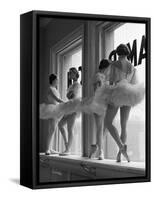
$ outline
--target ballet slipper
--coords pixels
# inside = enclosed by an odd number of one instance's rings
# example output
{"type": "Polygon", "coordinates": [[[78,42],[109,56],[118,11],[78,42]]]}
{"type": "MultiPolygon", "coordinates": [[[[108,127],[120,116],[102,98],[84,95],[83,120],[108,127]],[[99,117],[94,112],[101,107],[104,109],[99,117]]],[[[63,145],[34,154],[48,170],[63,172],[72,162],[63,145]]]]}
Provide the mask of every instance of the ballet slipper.
{"type": "Polygon", "coordinates": [[[45,155],[58,154],[59,154],[59,152],[52,150],[47,150],[45,153],[45,155]]]}
{"type": "Polygon", "coordinates": [[[65,145],[65,151],[68,151],[68,142],[66,142],[65,145]]]}
{"type": "Polygon", "coordinates": [[[90,153],[89,158],[92,158],[96,153],[98,149],[98,145],[94,144],[96,145],[92,144],[94,145],[91,145],[90,153]]]}
{"type": "Polygon", "coordinates": [[[67,156],[71,154],[71,152],[67,151],[65,151],[59,154],[61,156],[67,156]]]}
{"type": "Polygon", "coordinates": [[[59,152],[52,149],[50,150],[50,154],[59,154],[59,152]]]}
{"type": "Polygon", "coordinates": [[[129,163],[130,161],[130,159],[127,153],[127,145],[123,145],[123,146],[120,150],[120,151],[126,159],[129,163]]]}
{"type": "Polygon", "coordinates": [[[65,143],[65,149],[66,147],[65,151],[59,154],[61,156],[67,156],[71,154],[71,153],[68,146],[68,142],[65,143]]]}
{"type": "Polygon", "coordinates": [[[117,155],[116,162],[121,162],[121,152],[119,151],[117,155]]]}
{"type": "Polygon", "coordinates": [[[45,155],[50,155],[50,153],[51,155],[50,150],[47,150],[45,153],[45,155]]]}
{"type": "Polygon", "coordinates": [[[103,150],[100,150],[98,160],[104,160],[104,154],[103,150]]]}

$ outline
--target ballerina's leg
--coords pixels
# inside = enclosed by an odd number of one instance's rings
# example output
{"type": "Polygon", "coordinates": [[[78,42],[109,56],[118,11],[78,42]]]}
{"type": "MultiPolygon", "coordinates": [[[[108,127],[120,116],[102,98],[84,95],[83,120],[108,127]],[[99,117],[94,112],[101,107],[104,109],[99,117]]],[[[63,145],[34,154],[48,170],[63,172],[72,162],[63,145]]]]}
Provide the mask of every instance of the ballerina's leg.
{"type": "Polygon", "coordinates": [[[65,148],[65,152],[67,150],[67,146],[68,144],[66,135],[66,131],[64,126],[66,125],[67,121],[67,115],[63,115],[65,116],[59,121],[58,126],[59,129],[61,133],[64,140],[65,148]]]}
{"type": "Polygon", "coordinates": [[[105,119],[105,124],[111,135],[114,139],[118,146],[120,150],[123,154],[129,163],[129,158],[126,151],[125,146],[122,142],[119,136],[118,132],[116,128],[113,124],[113,121],[118,111],[119,107],[111,106],[113,105],[108,105],[108,107],[105,119]]]}
{"type": "MultiPolygon", "coordinates": [[[[121,141],[124,143],[122,144],[126,144],[127,136],[127,123],[128,121],[131,108],[132,107],[127,106],[124,106],[120,107],[120,117],[121,133],[121,137],[120,135],[121,141]]],[[[121,160],[121,152],[119,151],[117,155],[117,162],[120,162],[121,160]]]]}
{"type": "MultiPolygon", "coordinates": [[[[92,158],[96,153],[98,149],[97,141],[96,144],[92,144],[90,148],[89,158],[92,158]]],[[[93,114],[96,126],[96,133],[97,131],[97,119],[98,115],[95,113],[93,114]]],[[[97,136],[97,133],[96,134],[97,136]]]]}
{"type": "Polygon", "coordinates": [[[59,152],[55,151],[51,148],[51,144],[52,138],[55,132],[57,125],[57,120],[53,119],[50,119],[49,122],[49,130],[47,140],[47,147],[46,154],[55,154],[59,152]]]}
{"type": "Polygon", "coordinates": [[[101,115],[95,114],[94,113],[94,117],[96,125],[96,147],[92,149],[91,154],[90,152],[90,157],[92,157],[92,155],[96,153],[96,152],[98,148],[98,156],[100,160],[104,159],[103,146],[103,133],[104,121],[104,117],[105,113],[101,115]]]}
{"type": "Polygon", "coordinates": [[[70,150],[73,140],[74,133],[73,130],[75,122],[76,117],[76,113],[72,113],[74,114],[67,115],[63,117],[61,121],[60,120],[58,127],[59,125],[59,128],[62,134],[64,139],[65,145],[66,148],[64,152],[59,155],[68,155],[70,154],[70,150]],[[66,132],[64,128],[64,125],[67,124],[68,138],[68,143],[66,137],[66,132]]]}
{"type": "Polygon", "coordinates": [[[76,115],[78,114],[74,113],[70,115],[69,116],[67,122],[68,137],[68,141],[67,152],[70,152],[71,147],[73,142],[74,134],[74,128],[76,117],[76,115]]]}

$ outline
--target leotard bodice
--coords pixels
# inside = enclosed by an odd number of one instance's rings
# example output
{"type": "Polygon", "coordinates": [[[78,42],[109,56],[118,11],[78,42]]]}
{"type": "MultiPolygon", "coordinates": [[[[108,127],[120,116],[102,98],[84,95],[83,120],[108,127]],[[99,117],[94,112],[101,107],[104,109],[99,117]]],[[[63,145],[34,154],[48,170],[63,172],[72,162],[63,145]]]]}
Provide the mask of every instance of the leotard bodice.
{"type": "Polygon", "coordinates": [[[126,80],[130,83],[131,83],[132,78],[134,74],[135,69],[133,65],[127,60],[120,60],[116,61],[111,64],[110,79],[110,83],[112,84],[116,84],[125,79],[126,80]]]}
{"type": "Polygon", "coordinates": [[[68,88],[67,93],[68,94],[70,92],[72,92],[73,96],[70,98],[68,99],[74,99],[82,97],[81,96],[81,84],[77,83],[79,82],[75,82],[68,88]]]}
{"type": "Polygon", "coordinates": [[[55,87],[51,86],[50,86],[48,90],[47,99],[49,104],[57,104],[58,103],[52,96],[51,91],[58,99],[60,96],[60,95],[58,91],[55,87]]]}

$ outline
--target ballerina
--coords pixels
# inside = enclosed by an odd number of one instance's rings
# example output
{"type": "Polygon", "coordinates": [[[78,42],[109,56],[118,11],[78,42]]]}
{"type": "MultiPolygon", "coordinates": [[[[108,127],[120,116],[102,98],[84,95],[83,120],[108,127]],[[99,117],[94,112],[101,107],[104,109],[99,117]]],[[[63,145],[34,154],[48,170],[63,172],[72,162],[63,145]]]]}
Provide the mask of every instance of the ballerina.
{"type": "MultiPolygon", "coordinates": [[[[97,113],[93,113],[94,117],[96,126],[96,144],[91,145],[90,153],[89,158],[90,158],[96,154],[98,150],[98,159],[100,160],[104,159],[103,146],[103,139],[105,131],[104,122],[104,116],[98,115],[97,113]]],[[[94,93],[99,87],[101,87],[104,81],[105,80],[106,80],[106,84],[109,79],[109,75],[110,69],[109,71],[110,62],[106,59],[102,59],[99,65],[99,70],[96,74],[94,78],[93,85],[94,89],[94,93]]]]}
{"type": "MultiPolygon", "coordinates": [[[[50,86],[48,90],[47,101],[48,103],[47,104],[53,105],[57,105],[58,103],[62,103],[63,101],[64,100],[60,99],[60,95],[57,89],[56,89],[58,82],[57,76],[55,74],[51,74],[49,77],[49,80],[50,86]]],[[[50,144],[53,136],[55,132],[57,126],[58,120],[53,118],[50,118],[49,121],[49,131],[47,141],[47,146],[46,155],[55,154],[59,153],[55,151],[51,148],[50,149],[50,144]]]]}
{"type": "MultiPolygon", "coordinates": [[[[126,85],[131,87],[127,89],[132,89],[130,88],[134,86],[132,85],[137,83],[136,74],[136,70],[129,61],[128,62],[127,56],[129,56],[130,52],[127,46],[128,45],[121,44],[117,47],[116,52],[119,57],[118,56],[118,61],[113,62],[111,66],[111,73],[110,80],[111,84],[115,85],[115,87],[119,84],[126,84],[125,82],[131,83],[131,85],[128,84],[126,85]]],[[[129,114],[131,109],[131,105],[126,105],[120,106],[120,120],[121,130],[121,134],[120,139],[118,132],[116,128],[112,123],[119,109],[119,105],[114,106],[110,104],[109,103],[106,116],[105,123],[106,124],[108,129],[115,140],[119,147],[119,151],[116,158],[117,162],[121,162],[121,155],[122,151],[125,155],[127,161],[131,161],[126,153],[127,149],[126,143],[127,133],[127,123],[129,118],[129,114]]],[[[129,93],[125,93],[125,96],[129,98],[129,93]]],[[[112,98],[114,98],[114,94],[112,94],[112,98]]]]}
{"type": "MultiPolygon", "coordinates": [[[[75,121],[77,117],[78,113],[77,112],[73,112],[73,113],[62,116],[64,117],[59,121],[58,126],[60,131],[63,137],[65,146],[65,151],[60,154],[61,155],[68,155],[70,154],[70,150],[73,140],[74,130],[75,121]],[[67,142],[66,132],[64,127],[67,123],[68,140],[67,142]]],[[[73,100],[81,97],[81,86],[78,82],[79,74],[76,68],[72,67],[69,72],[70,78],[72,81],[73,79],[73,84],[69,87],[67,93],[67,97],[69,100],[73,100]]]]}

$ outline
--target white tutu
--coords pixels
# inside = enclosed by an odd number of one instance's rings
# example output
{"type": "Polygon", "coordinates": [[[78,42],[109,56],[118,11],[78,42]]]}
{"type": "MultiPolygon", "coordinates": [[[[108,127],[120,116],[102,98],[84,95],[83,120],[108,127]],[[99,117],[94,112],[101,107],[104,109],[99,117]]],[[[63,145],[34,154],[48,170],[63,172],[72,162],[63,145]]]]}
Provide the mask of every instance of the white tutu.
{"type": "Polygon", "coordinates": [[[79,112],[80,108],[81,99],[73,99],[75,100],[71,100],[65,103],[55,104],[57,105],[51,104],[45,104],[47,103],[40,104],[40,119],[52,119],[50,118],[58,119],[62,117],[64,115],[71,114],[75,112],[79,112]]]}
{"type": "Polygon", "coordinates": [[[84,98],[83,100],[79,99],[77,99],[71,100],[65,103],[61,103],[56,105],[52,104],[40,104],[40,118],[43,119],[48,119],[53,118],[58,119],[64,115],[70,114],[74,112],[75,112],[95,113],[100,115],[105,114],[106,109],[108,104],[112,104],[112,105],[120,107],[123,106],[134,106],[138,104],[143,100],[145,92],[144,84],[131,84],[126,80],[124,80],[120,82],[115,86],[113,86],[105,84],[101,87],[97,89],[94,96],[89,98],[84,98]]]}
{"type": "Polygon", "coordinates": [[[111,104],[115,106],[121,107],[122,106],[134,106],[138,104],[143,100],[145,93],[145,88],[143,83],[133,84],[128,83],[128,81],[127,80],[123,80],[114,86],[108,85],[104,85],[97,90],[95,94],[95,101],[99,104],[106,102],[106,104],[111,104]]]}

